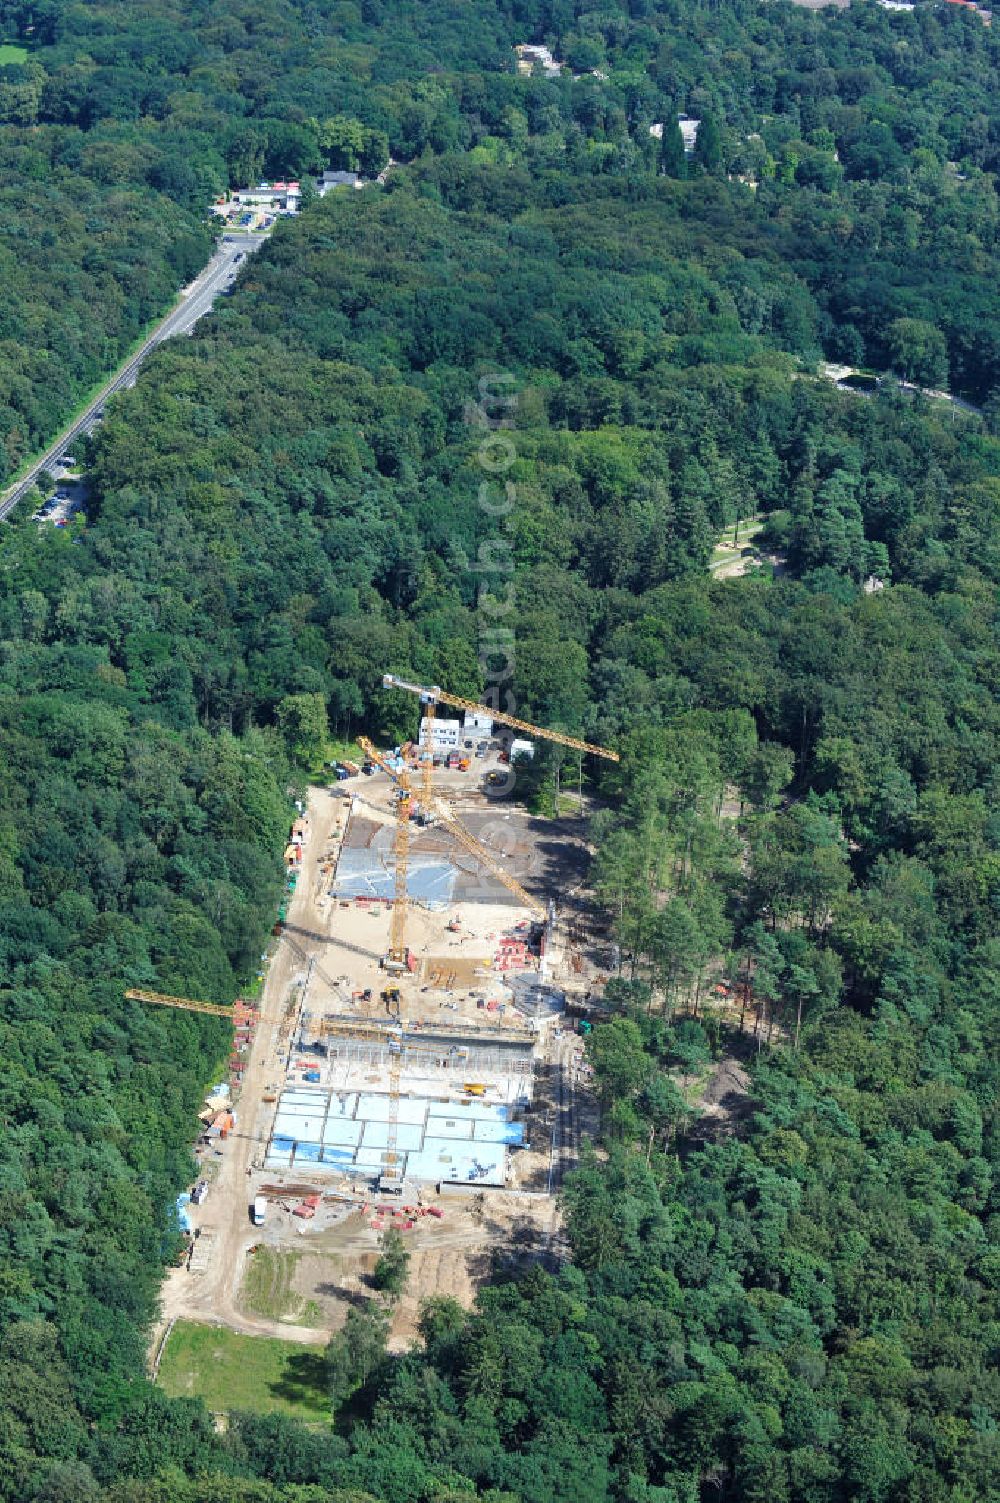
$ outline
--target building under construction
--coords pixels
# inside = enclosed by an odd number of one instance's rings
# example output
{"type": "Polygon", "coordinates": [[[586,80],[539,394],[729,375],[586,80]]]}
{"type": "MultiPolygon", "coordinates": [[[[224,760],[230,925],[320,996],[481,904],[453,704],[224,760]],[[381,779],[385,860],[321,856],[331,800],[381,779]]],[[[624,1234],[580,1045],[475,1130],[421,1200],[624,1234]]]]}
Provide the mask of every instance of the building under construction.
{"type": "Polygon", "coordinates": [[[306,1016],[302,1021],[295,1068],[278,1104],[265,1160],[267,1169],[372,1179],[383,1176],[390,1154],[397,1177],[412,1181],[500,1187],[507,1183],[510,1151],[526,1143],[524,1115],[532,1099],[535,1036],[520,1027],[493,1028],[462,1024],[451,1026],[361,1022],[356,1017],[306,1016]]]}
{"type": "MultiPolygon", "coordinates": [[[[394,1166],[401,1181],[502,1188],[507,1183],[509,1150],[526,1144],[525,1121],[515,1119],[513,1107],[472,1097],[457,1100],[408,1094],[399,1098],[394,1166]]],[[[297,1088],[283,1092],[265,1161],[267,1170],[354,1177],[370,1181],[383,1178],[390,1141],[390,1101],[386,1093],[297,1088]]]]}
{"type": "MultiPolygon", "coordinates": [[[[488,802],[463,812],[479,826],[475,833],[433,787],[438,704],[465,711],[485,753],[494,722],[585,753],[616,761],[618,753],[523,721],[440,690],[385,675],[384,684],[420,700],[421,738],[383,753],[365,735],[358,738],[369,775],[379,769],[389,781],[355,793],[328,885],[328,943],[341,948],[346,972],[331,989],[358,1010],[302,1019],[279,1104],[265,1157],[268,1169],[311,1169],[375,1179],[381,1189],[397,1191],[408,1181],[504,1186],[510,1149],[523,1145],[526,1131],[518,1115],[530,1106],[536,1030],[559,1012],[536,986],[515,1023],[508,1017],[507,981],[545,967],[552,920],[552,870],[547,827],[539,841],[522,841],[522,820],[488,802]],[[539,856],[544,897],[524,886],[507,864],[539,856]],[[357,934],[359,913],[389,924],[388,945],[375,951],[366,944],[380,929],[357,934]],[[373,961],[394,983],[379,989],[387,1018],[375,1017],[373,961]],[[515,905],[532,916],[514,921],[491,915],[515,905]],[[448,1010],[454,1021],[413,1016],[431,1007],[448,1010]]],[[[476,737],[471,734],[448,752],[448,769],[469,773],[476,737]]],[[[483,768],[483,794],[502,776],[498,769],[483,768]]],[[[441,733],[457,741],[459,723],[441,722],[441,733]]]]}

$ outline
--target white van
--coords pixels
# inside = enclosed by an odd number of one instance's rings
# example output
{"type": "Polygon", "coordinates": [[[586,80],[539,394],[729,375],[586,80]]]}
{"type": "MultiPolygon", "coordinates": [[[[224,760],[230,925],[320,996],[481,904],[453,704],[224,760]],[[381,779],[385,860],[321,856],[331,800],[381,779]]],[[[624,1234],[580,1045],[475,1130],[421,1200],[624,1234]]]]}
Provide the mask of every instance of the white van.
{"type": "Polygon", "coordinates": [[[265,1196],[257,1196],[254,1200],[251,1207],[251,1218],[254,1225],[259,1226],[263,1225],[265,1221],[267,1202],[265,1196]]]}

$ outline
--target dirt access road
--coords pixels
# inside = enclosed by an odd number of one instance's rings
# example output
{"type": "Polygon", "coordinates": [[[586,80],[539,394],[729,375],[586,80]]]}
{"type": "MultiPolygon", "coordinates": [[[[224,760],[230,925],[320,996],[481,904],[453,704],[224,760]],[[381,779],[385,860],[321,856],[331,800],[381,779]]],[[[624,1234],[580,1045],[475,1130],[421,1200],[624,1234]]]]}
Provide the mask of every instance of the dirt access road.
{"type": "MultiPolygon", "coordinates": [[[[156,1352],[168,1323],[179,1317],[224,1325],[238,1331],[307,1342],[325,1342],[327,1331],[250,1317],[237,1310],[236,1297],[248,1249],[256,1239],[249,1217],[252,1166],[262,1155],[274,1106],[262,1100],[266,1085],[282,1079],[293,1015],[288,1010],[294,982],[305,973],[304,963],[287,945],[279,944],[268,968],[261,999],[260,1017],[237,1108],[238,1128],[224,1145],[218,1173],[204,1205],[191,1211],[203,1238],[211,1239],[203,1273],[194,1274],[183,1267],[171,1270],[165,1278],[161,1299],[161,1319],[153,1335],[151,1350],[156,1352]]],[[[309,827],[300,878],[288,913],[289,921],[309,930],[320,888],[319,861],[344,814],[343,805],[324,788],[311,789],[308,804],[309,827]]]]}

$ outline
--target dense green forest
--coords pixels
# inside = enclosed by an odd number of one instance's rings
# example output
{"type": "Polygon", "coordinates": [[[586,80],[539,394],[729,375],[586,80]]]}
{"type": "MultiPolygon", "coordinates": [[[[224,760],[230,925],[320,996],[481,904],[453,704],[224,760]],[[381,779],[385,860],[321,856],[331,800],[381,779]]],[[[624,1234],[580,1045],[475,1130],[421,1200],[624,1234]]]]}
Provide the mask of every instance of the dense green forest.
{"type": "Polygon", "coordinates": [[[1000,112],[995,87],[999,43],[978,19],[929,2],[902,16],[865,3],[831,16],[747,3],[699,7],[643,0],[592,11],[567,2],[421,3],[197,0],[191,5],[0,0],[0,37],[27,43],[24,59],[0,64],[0,265],[5,295],[0,324],[0,477],[19,467],[205,259],[209,243],[203,210],[218,192],[265,175],[309,175],[328,165],[369,167],[461,152],[467,161],[637,184],[660,171],[687,173],[670,129],[662,147],[648,129],[682,109],[707,120],[695,169],[741,184],[756,197],[751,260],[782,264],[813,291],[816,303],[788,296],[777,301],[752,278],[738,305],[745,328],[768,332],[797,355],[868,363],[987,402],[1000,386],[1000,333],[992,278],[998,226],[993,175],[1000,164],[1000,112]],[[512,44],[545,37],[567,65],[558,80],[517,75],[512,44]]]}
{"type": "MultiPolygon", "coordinates": [[[[115,399],[91,448],[89,520],[62,531],[15,526],[0,541],[0,1093],[0,1498],[30,1500],[490,1503],[966,1503],[991,1495],[1000,1465],[998,1175],[1000,499],[996,38],[977,18],[927,3],[903,16],[866,4],[819,15],[773,5],[378,4],[22,5],[0,0],[0,34],[27,46],[28,60],[0,67],[0,148],[4,153],[2,426],[12,466],[205,255],[204,202],[222,186],[263,173],[304,174],[382,142],[397,162],[382,188],[329,197],[277,232],[194,336],[159,349],[135,390],[115,399]],[[440,1301],[425,1310],[419,1349],[389,1360],[374,1329],[340,1357],[330,1428],[245,1414],[221,1437],[199,1405],[168,1400],[142,1377],[144,1346],[201,1089],[226,1045],[220,1024],[140,1011],[121,992],[142,982],[227,1002],[253,969],[275,907],[304,695],[342,735],[410,730],[378,683],[386,667],[476,695],[511,644],[510,690],[526,715],[619,746],[621,768],[591,772],[595,891],[624,963],[590,1047],[603,1104],[603,1139],[565,1191],[572,1264],[524,1275],[502,1265],[471,1315],[440,1301]],[[751,956],[763,1018],[745,1125],[720,1139],[692,1117],[676,1081],[726,1048],[726,1035],[689,1012],[709,974],[751,956]],[[814,373],[825,354],[967,393],[982,414],[883,389],[872,397],[841,392],[814,373]],[[779,568],[715,583],[706,570],[720,530],[759,513],[779,568]],[[544,39],[571,70],[556,80],[517,75],[511,44],[544,39]],[[648,131],[681,109],[703,120],[691,159],[648,131]]],[[[557,765],[543,754],[525,792],[548,807],[557,765]]]]}

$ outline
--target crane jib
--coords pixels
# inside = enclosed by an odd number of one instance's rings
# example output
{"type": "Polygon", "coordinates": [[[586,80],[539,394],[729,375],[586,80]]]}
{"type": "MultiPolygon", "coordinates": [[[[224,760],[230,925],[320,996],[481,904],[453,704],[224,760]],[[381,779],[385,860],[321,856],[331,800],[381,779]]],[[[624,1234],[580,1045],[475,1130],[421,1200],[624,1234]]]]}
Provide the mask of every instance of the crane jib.
{"type": "Polygon", "coordinates": [[[471,700],[444,691],[437,686],[424,686],[412,683],[387,672],[383,677],[383,686],[393,688],[416,695],[426,705],[442,703],[474,713],[486,713],[493,721],[524,731],[530,735],[535,736],[616,762],[620,760],[619,754],[609,748],[586,742],[579,738],[544,728],[471,700]]]}

